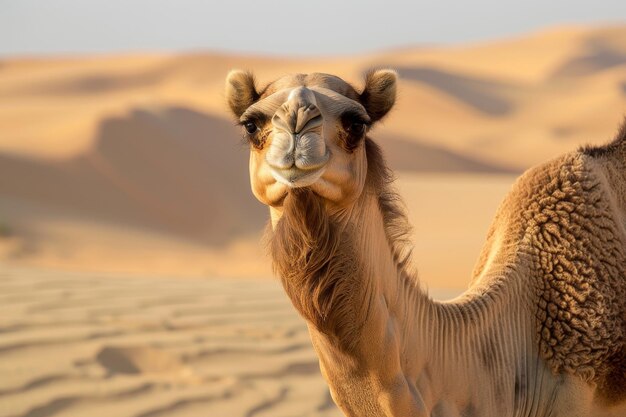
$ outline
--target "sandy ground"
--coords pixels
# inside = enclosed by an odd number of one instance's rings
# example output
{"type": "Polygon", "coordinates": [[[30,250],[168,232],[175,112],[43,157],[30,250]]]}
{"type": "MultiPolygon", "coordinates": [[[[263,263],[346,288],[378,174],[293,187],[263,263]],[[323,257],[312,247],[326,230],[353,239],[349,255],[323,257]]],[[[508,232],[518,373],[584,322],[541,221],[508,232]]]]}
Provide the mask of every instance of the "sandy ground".
{"type": "MultiPolygon", "coordinates": [[[[340,416],[319,373],[318,362],[310,344],[306,325],[296,314],[277,282],[272,280],[190,279],[56,272],[0,266],[0,417],[111,417],[188,417],[206,416],[253,417],[340,416]]],[[[434,292],[439,297],[453,296],[451,291],[434,292]]]]}

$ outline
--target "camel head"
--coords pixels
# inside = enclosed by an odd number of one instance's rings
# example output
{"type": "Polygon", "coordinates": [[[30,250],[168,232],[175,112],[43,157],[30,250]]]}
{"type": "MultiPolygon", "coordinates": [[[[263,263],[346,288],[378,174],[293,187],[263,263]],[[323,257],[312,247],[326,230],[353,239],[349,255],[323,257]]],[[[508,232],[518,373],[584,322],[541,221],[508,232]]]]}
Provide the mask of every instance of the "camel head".
{"type": "Polygon", "coordinates": [[[373,71],[367,74],[364,87],[360,92],[338,77],[320,73],[289,75],[276,80],[261,90],[257,89],[253,75],[247,72],[235,70],[229,73],[226,82],[226,96],[230,109],[241,125],[244,135],[250,145],[250,175],[253,194],[263,203],[271,207],[280,207],[284,199],[291,190],[306,187],[330,203],[342,206],[356,200],[363,190],[367,171],[367,158],[365,148],[365,137],[371,126],[387,114],[395,102],[397,73],[390,70],[373,71]]]}

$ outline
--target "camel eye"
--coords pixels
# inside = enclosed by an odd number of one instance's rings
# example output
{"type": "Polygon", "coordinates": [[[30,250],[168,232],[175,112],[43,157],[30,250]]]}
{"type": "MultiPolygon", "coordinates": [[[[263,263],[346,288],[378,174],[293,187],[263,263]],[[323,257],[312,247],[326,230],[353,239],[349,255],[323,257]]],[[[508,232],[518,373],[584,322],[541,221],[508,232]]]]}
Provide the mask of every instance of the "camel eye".
{"type": "Polygon", "coordinates": [[[355,149],[362,143],[369,125],[369,121],[366,115],[352,111],[346,111],[341,116],[341,123],[345,134],[341,135],[346,150],[351,151],[355,149]]]}
{"type": "Polygon", "coordinates": [[[365,132],[366,126],[364,123],[360,122],[354,122],[350,125],[349,129],[350,133],[356,136],[362,136],[365,132]]]}
{"type": "Polygon", "coordinates": [[[244,125],[244,127],[246,131],[248,134],[252,134],[256,132],[257,131],[257,127],[255,123],[251,122],[246,122],[244,125]]]}

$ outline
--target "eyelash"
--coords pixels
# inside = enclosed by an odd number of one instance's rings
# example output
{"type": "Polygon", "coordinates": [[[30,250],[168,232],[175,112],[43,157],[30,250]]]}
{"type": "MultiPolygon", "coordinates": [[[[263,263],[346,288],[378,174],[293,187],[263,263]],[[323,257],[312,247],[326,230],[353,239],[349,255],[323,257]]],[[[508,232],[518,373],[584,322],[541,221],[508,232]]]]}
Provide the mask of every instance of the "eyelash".
{"type": "Polygon", "coordinates": [[[258,127],[256,123],[251,121],[247,121],[243,123],[242,124],[247,133],[251,135],[255,133],[259,130],[258,127]],[[249,127],[251,126],[255,128],[251,131],[250,131],[249,127]]]}
{"type": "Polygon", "coordinates": [[[248,119],[240,122],[239,124],[242,128],[244,132],[244,140],[248,141],[253,146],[258,149],[262,149],[265,142],[267,138],[267,133],[259,127],[259,123],[260,122],[248,119]],[[254,132],[250,133],[247,131],[246,126],[248,123],[252,123],[256,126],[256,130],[254,132]]]}

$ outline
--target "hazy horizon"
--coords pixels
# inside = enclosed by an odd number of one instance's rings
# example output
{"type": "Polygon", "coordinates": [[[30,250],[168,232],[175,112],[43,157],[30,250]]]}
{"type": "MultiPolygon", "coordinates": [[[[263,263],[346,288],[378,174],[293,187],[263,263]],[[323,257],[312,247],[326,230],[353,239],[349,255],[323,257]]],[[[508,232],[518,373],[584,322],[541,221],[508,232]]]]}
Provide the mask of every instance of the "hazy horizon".
{"type": "Polygon", "coordinates": [[[4,40],[0,45],[0,56],[134,52],[139,51],[174,51],[207,50],[219,52],[298,56],[352,54],[417,45],[439,45],[478,42],[496,38],[511,37],[556,26],[578,25],[589,26],[622,24],[626,22],[626,2],[612,0],[596,3],[591,7],[584,1],[557,1],[547,4],[538,0],[531,0],[522,4],[480,0],[471,4],[457,4],[451,0],[445,0],[431,4],[406,4],[397,0],[357,2],[353,0],[337,3],[326,0],[317,1],[314,9],[304,3],[274,0],[264,2],[219,3],[185,0],[174,3],[159,1],[138,0],[125,2],[119,0],[82,2],[78,0],[61,0],[43,3],[32,0],[0,0],[0,37],[4,40]]]}

